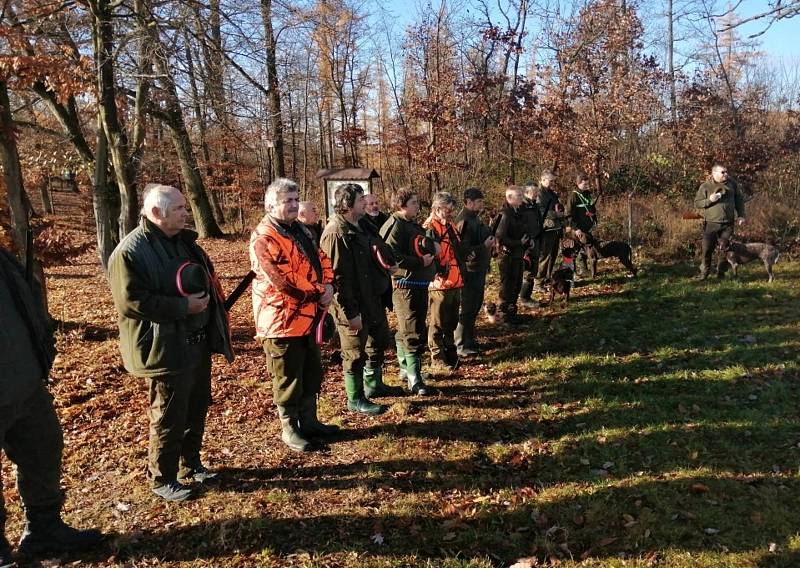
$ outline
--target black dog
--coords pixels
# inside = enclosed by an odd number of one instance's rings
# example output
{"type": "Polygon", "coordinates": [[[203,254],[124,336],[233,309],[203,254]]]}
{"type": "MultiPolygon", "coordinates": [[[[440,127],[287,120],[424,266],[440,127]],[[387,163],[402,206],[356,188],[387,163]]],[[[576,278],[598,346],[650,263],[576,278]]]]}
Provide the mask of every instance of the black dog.
{"type": "Polygon", "coordinates": [[[742,243],[722,238],[719,242],[719,249],[721,254],[725,254],[727,260],[732,268],[734,277],[738,276],[738,266],[759,259],[763,262],[768,274],[768,282],[772,282],[774,278],[773,271],[773,266],[779,259],[780,253],[777,247],[766,243],[742,243]]]}
{"type": "Polygon", "coordinates": [[[582,246],[589,261],[589,265],[592,278],[596,277],[597,261],[601,258],[608,258],[615,257],[629,272],[630,276],[637,277],[638,271],[632,260],[632,249],[626,242],[612,240],[610,241],[601,242],[581,231],[575,231],[575,236],[582,246]]]}

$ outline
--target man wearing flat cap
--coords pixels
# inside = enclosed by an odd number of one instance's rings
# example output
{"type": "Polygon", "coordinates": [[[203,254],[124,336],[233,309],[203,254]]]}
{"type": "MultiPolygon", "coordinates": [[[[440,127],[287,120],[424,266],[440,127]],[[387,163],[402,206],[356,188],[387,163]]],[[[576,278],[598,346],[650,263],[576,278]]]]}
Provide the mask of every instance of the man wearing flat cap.
{"type": "Polygon", "coordinates": [[[148,476],[154,493],[167,501],[182,501],[193,497],[193,487],[178,480],[208,484],[217,476],[203,465],[200,454],[207,412],[211,401],[211,353],[222,353],[230,363],[233,359],[227,315],[211,261],[196,241],[197,233],[185,228],[188,215],[185,198],[177,188],[159,184],[150,184],[145,188],[141,224],[121,241],[110,257],[108,276],[115,305],[119,314],[120,348],[125,369],[135,376],[145,378],[148,384],[150,429],[148,459],[148,476]]]}

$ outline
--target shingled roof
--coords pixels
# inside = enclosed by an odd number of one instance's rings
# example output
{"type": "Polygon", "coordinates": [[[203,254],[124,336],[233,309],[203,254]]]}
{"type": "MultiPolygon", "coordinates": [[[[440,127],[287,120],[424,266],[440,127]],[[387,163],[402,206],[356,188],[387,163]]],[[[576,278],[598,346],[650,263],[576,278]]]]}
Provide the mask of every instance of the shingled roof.
{"type": "Polygon", "coordinates": [[[327,169],[319,169],[315,177],[319,179],[342,180],[366,180],[374,178],[380,178],[380,176],[374,169],[364,168],[331,168],[327,169]]]}

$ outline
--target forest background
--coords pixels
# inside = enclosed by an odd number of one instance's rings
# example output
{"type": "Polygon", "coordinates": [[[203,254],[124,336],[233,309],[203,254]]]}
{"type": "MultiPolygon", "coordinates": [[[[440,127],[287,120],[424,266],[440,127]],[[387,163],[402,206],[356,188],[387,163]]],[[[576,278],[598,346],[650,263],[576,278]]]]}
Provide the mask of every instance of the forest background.
{"type": "Polygon", "coordinates": [[[798,232],[796,201],[800,192],[800,57],[762,51],[761,44],[800,11],[798,1],[724,3],[714,0],[600,0],[565,2],[545,0],[478,0],[418,4],[357,0],[274,1],[192,0],[4,0],[0,14],[0,154],[3,170],[2,229],[6,244],[21,250],[32,215],[39,259],[50,264],[92,245],[49,219],[55,190],[74,190],[84,196],[86,219],[94,218],[98,256],[103,266],[118,240],[136,225],[143,185],[156,181],[180,186],[188,197],[201,237],[247,230],[261,213],[263,189],[278,175],[298,180],[304,198],[321,201],[320,169],[345,166],[375,168],[380,174],[374,189],[386,201],[393,189],[412,184],[426,200],[434,191],[477,185],[488,190],[492,206],[500,205],[504,186],[536,178],[543,167],[557,170],[566,189],[578,168],[593,176],[607,236],[626,237],[656,253],[691,255],[698,223],[684,220],[692,195],[714,161],[726,164],[753,201],[749,234],[791,246],[798,232]]]}

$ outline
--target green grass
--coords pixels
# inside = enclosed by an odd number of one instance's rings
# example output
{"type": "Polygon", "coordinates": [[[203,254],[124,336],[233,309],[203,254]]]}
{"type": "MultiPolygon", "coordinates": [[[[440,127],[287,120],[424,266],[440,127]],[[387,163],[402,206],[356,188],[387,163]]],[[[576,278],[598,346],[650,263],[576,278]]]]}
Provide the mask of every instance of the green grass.
{"type": "MultiPolygon", "coordinates": [[[[344,399],[337,371],[328,369],[321,414],[341,424],[347,433],[327,454],[299,455],[286,451],[277,439],[277,425],[268,410],[270,390],[224,380],[216,389],[206,448],[209,463],[226,466],[221,488],[188,505],[169,508],[148,499],[138,486],[129,519],[109,512],[132,477],[114,481],[110,473],[124,463],[123,475],[142,465],[144,440],[116,450],[115,461],[95,468],[110,479],[97,497],[72,491],[68,508],[71,521],[96,520],[119,535],[87,565],[461,567],[507,566],[526,558],[529,566],[657,567],[800,567],[800,302],[800,264],[780,264],[775,283],[767,285],[758,269],[744,271],[741,281],[694,281],[689,266],[648,266],[638,280],[628,280],[613,273],[579,286],[569,307],[537,308],[527,327],[513,332],[480,324],[481,337],[492,346],[482,362],[466,364],[460,374],[436,382],[442,394],[428,399],[403,399],[384,417],[369,419],[342,414],[344,399]]],[[[98,449],[68,457],[69,474],[79,480],[98,458],[98,449]]],[[[143,422],[141,400],[118,419],[143,422]]],[[[260,352],[252,349],[253,367],[262,367],[260,352]]]]}

